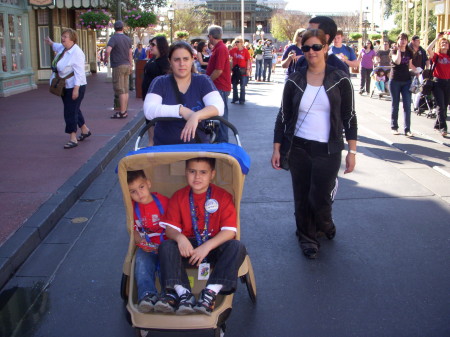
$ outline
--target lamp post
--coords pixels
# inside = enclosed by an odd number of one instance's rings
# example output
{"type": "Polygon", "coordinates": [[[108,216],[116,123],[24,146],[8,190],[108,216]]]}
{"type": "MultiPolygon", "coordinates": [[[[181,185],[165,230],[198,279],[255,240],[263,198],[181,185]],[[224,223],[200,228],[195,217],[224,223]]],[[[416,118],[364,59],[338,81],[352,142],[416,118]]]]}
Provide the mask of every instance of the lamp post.
{"type": "Polygon", "coordinates": [[[162,17],[159,17],[160,24],[161,30],[162,33],[164,29],[164,24],[165,18],[161,16],[162,17]]]}
{"type": "Polygon", "coordinates": [[[172,4],[168,10],[167,9],[167,14],[170,24],[170,42],[172,45],[173,39],[173,24],[174,14],[175,10],[173,9],[172,4]]]}
{"type": "Polygon", "coordinates": [[[263,26],[260,24],[256,27],[257,29],[256,34],[258,37],[259,35],[262,40],[264,33],[262,30],[263,26]]]}

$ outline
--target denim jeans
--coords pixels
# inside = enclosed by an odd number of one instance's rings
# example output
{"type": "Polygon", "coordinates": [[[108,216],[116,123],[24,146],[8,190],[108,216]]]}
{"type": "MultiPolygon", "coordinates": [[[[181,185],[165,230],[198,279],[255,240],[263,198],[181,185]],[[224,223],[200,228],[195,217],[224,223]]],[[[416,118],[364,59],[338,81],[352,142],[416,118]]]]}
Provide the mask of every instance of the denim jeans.
{"type": "Polygon", "coordinates": [[[437,116],[434,128],[437,129],[447,131],[447,124],[446,122],[448,105],[450,101],[450,80],[438,79],[434,84],[433,91],[433,95],[435,99],[436,103],[436,114],[437,116]]]}
{"type": "Polygon", "coordinates": [[[398,130],[398,116],[400,99],[400,95],[402,96],[404,115],[404,133],[410,131],[411,111],[411,92],[409,91],[411,84],[411,80],[407,81],[390,80],[389,84],[392,101],[391,118],[391,129],[398,130]]]}
{"type": "Polygon", "coordinates": [[[385,82],[383,81],[377,81],[376,80],[375,85],[380,92],[383,93],[385,92],[385,82]]]}
{"type": "Polygon", "coordinates": [[[138,303],[147,295],[157,294],[157,290],[155,284],[155,274],[157,270],[158,258],[158,254],[143,251],[141,248],[137,248],[136,252],[135,265],[135,269],[134,274],[137,287],[138,295],[138,303]]]}
{"type": "Polygon", "coordinates": [[[295,217],[300,243],[302,249],[313,248],[319,249],[319,243],[317,239],[317,231],[327,233],[335,228],[332,217],[332,205],[333,201],[332,192],[336,186],[336,180],[341,163],[341,151],[333,154],[328,154],[328,144],[295,137],[294,138],[289,158],[289,164],[294,195],[295,217]]]}
{"type": "MultiPolygon", "coordinates": [[[[246,256],[246,248],[239,240],[229,240],[213,250],[207,255],[207,261],[214,267],[206,284],[219,284],[223,285],[221,293],[227,294],[232,293],[236,290],[238,271],[246,256]]],[[[189,266],[188,259],[181,256],[179,250],[177,242],[173,240],[166,240],[160,245],[159,254],[161,266],[161,272],[164,289],[173,289],[175,285],[181,285],[186,288],[191,289],[185,267],[189,266]]],[[[195,239],[190,242],[196,247],[195,239]]]]}
{"type": "Polygon", "coordinates": [[[370,87],[371,77],[370,75],[372,71],[372,69],[366,68],[361,67],[361,77],[360,88],[360,92],[364,92],[365,91],[368,93],[370,93],[370,87]]]}
{"type": "Polygon", "coordinates": [[[266,77],[268,82],[269,81],[270,81],[271,72],[272,68],[272,58],[268,59],[264,59],[264,64],[263,77],[263,81],[266,81],[266,77]],[[268,74],[267,72],[268,69],[268,74]],[[267,73],[267,77],[266,75],[267,73]]]}
{"type": "Polygon", "coordinates": [[[263,71],[263,59],[259,60],[256,60],[256,64],[255,77],[256,80],[261,80],[263,71]]]}
{"type": "Polygon", "coordinates": [[[248,78],[248,76],[245,76],[241,75],[240,78],[240,95],[238,95],[238,83],[233,83],[233,97],[232,102],[236,102],[239,101],[240,103],[244,103],[245,101],[245,88],[247,84],[248,78]]]}
{"type": "Polygon", "coordinates": [[[64,108],[64,118],[66,125],[65,129],[65,133],[69,134],[77,131],[77,125],[80,129],[85,123],[85,121],[82,113],[80,109],[81,103],[84,97],[86,85],[79,86],[79,97],[75,100],[72,99],[73,88],[69,89],[64,89],[64,94],[62,97],[64,108]]]}
{"type": "MultiPolygon", "coordinates": [[[[224,142],[228,143],[229,140],[228,135],[228,127],[222,124],[220,124],[218,132],[216,141],[220,143],[224,142]]],[[[224,102],[224,113],[222,117],[227,120],[228,120],[228,97],[230,93],[229,91],[223,91],[219,90],[219,92],[224,102]]]]}

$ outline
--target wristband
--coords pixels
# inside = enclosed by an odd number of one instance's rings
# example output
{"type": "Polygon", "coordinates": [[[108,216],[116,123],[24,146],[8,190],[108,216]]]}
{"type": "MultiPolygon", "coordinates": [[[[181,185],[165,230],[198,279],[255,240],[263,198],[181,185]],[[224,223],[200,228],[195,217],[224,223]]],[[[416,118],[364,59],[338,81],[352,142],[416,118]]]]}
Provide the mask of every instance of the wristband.
{"type": "Polygon", "coordinates": [[[357,154],[357,151],[355,150],[350,150],[347,152],[355,155],[357,154]]]}

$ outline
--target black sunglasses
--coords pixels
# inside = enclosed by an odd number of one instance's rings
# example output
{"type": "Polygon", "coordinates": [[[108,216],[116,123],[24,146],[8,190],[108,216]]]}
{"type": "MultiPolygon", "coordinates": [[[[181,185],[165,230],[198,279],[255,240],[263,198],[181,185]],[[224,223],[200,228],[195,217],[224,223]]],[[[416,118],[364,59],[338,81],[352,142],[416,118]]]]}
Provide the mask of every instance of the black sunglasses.
{"type": "Polygon", "coordinates": [[[307,51],[308,53],[311,49],[316,52],[322,50],[324,47],[324,45],[320,44],[313,44],[312,46],[304,45],[301,48],[302,51],[306,53],[307,51]]]}
{"type": "Polygon", "coordinates": [[[155,47],[156,45],[153,41],[151,44],[152,47],[155,47]]]}

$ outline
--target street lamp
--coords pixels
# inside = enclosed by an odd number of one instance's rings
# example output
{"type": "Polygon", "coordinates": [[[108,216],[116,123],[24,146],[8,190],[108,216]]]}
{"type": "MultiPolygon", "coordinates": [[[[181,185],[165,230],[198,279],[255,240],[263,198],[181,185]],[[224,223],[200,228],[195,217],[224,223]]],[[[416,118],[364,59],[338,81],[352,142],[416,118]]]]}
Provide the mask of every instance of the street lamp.
{"type": "Polygon", "coordinates": [[[263,27],[260,23],[258,26],[257,24],[257,28],[256,35],[259,36],[261,37],[259,38],[263,38],[264,32],[262,30],[263,27]]]}
{"type": "Polygon", "coordinates": [[[164,24],[165,18],[161,16],[160,18],[159,16],[159,18],[161,29],[162,32],[164,29],[164,24]]]}
{"type": "Polygon", "coordinates": [[[170,24],[170,42],[172,45],[173,35],[173,24],[174,14],[175,10],[172,8],[172,4],[168,10],[167,9],[167,14],[170,24]]]}

